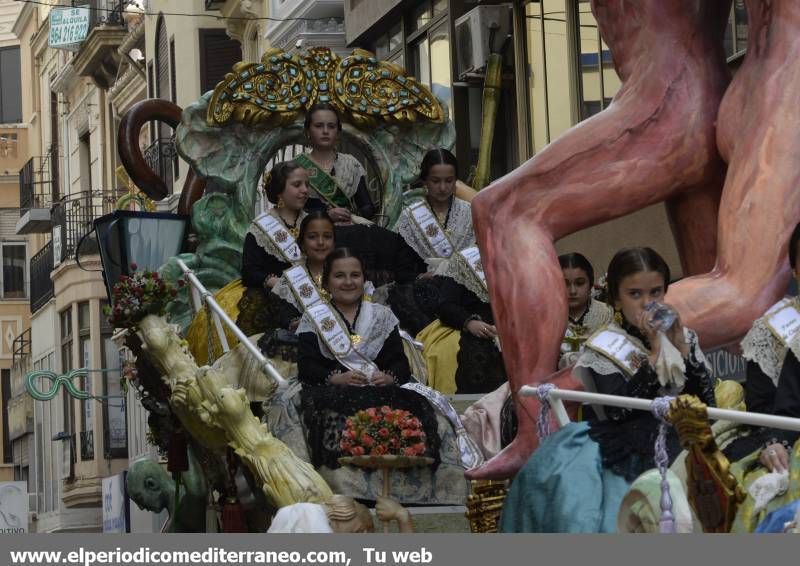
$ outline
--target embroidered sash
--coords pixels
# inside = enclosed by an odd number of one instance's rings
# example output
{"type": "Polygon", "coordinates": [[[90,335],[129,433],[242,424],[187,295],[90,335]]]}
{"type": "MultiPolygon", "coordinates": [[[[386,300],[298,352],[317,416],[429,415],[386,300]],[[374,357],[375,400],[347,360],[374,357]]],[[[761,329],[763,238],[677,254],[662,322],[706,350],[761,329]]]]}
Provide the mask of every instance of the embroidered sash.
{"type": "Polygon", "coordinates": [[[284,277],[291,291],[298,303],[303,308],[299,310],[304,312],[316,304],[322,301],[322,299],[312,277],[305,266],[301,265],[297,265],[284,271],[284,277]]]}
{"type": "Polygon", "coordinates": [[[471,246],[459,252],[474,277],[481,287],[488,292],[488,288],[479,250],[477,246],[471,246]]]}
{"type": "Polygon", "coordinates": [[[429,403],[435,407],[439,412],[447,418],[456,433],[462,464],[467,469],[473,468],[483,463],[484,459],[482,454],[473,440],[469,435],[463,425],[455,409],[449,402],[446,397],[439,392],[416,381],[412,381],[402,385],[401,387],[408,390],[413,391],[427,399],[429,403]]]}
{"type": "Polygon", "coordinates": [[[412,220],[414,228],[422,235],[438,258],[448,258],[452,255],[454,248],[447,235],[440,225],[435,215],[425,200],[421,200],[409,206],[409,215],[412,220]]]}
{"type": "Polygon", "coordinates": [[[305,154],[300,154],[293,159],[308,171],[309,179],[309,183],[324,200],[333,207],[339,207],[349,209],[353,208],[350,200],[342,189],[338,184],[335,178],[326,173],[305,154]]]}
{"type": "Polygon", "coordinates": [[[289,263],[294,263],[302,259],[302,253],[294,237],[290,234],[281,221],[273,215],[268,213],[264,213],[255,219],[255,225],[266,235],[283,257],[281,258],[289,263]]]}
{"type": "Polygon", "coordinates": [[[596,333],[586,341],[585,346],[599,353],[610,360],[621,369],[631,378],[641,366],[648,361],[648,355],[645,350],[637,345],[623,332],[608,328],[596,333]]]}
{"type": "Polygon", "coordinates": [[[333,356],[343,365],[353,371],[358,371],[370,378],[378,369],[374,363],[359,352],[353,342],[344,322],[327,302],[320,302],[306,309],[318,334],[333,356]]]}
{"type": "Polygon", "coordinates": [[[788,348],[800,333],[800,314],[797,303],[794,299],[785,298],[772,307],[764,316],[767,327],[778,340],[788,348]]]}

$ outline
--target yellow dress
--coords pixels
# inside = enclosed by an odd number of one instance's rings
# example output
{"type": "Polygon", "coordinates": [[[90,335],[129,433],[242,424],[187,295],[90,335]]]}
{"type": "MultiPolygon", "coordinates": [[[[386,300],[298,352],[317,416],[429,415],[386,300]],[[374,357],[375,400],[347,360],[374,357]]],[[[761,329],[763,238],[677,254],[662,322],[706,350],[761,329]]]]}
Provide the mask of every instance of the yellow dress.
{"type": "Polygon", "coordinates": [[[461,332],[443,324],[440,320],[436,319],[417,334],[416,339],[424,344],[423,355],[426,364],[428,377],[428,386],[444,394],[454,394],[456,390],[456,383],[455,379],[457,367],[457,358],[460,347],[461,332]]]}

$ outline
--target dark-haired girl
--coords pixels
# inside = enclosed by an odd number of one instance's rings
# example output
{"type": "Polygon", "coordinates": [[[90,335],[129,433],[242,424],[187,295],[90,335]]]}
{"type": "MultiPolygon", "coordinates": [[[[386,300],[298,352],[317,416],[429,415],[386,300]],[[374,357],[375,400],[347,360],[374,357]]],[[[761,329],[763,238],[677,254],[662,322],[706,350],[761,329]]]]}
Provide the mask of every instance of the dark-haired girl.
{"type": "Polygon", "coordinates": [[[305,136],[312,149],[307,153],[300,155],[295,159],[309,171],[310,197],[306,205],[307,210],[320,209],[327,210],[334,222],[347,224],[351,222],[353,212],[366,219],[372,219],[376,210],[370,198],[366,183],[366,171],[359,161],[351,155],[338,152],[337,145],[342,128],[341,121],[334,107],[327,103],[317,103],[310,108],[306,115],[304,126],[305,136]]]}
{"type": "Polygon", "coordinates": [[[309,197],[308,176],[307,170],[295,161],[278,163],[267,177],[266,193],[268,201],[276,206],[253,220],[245,237],[242,258],[242,282],[246,289],[239,305],[240,312],[237,323],[247,335],[262,333],[276,326],[278,318],[277,306],[280,302],[269,300],[267,293],[274,287],[284,270],[303,260],[302,252],[298,244],[299,226],[306,214],[304,207],[309,197]]]}
{"type": "Polygon", "coordinates": [[[297,330],[299,340],[298,381],[277,397],[269,416],[269,429],[300,457],[310,461],[336,492],[371,500],[381,493],[382,483],[379,474],[371,474],[349,466],[341,467],[337,461],[342,454],[340,443],[346,419],[360,410],[384,406],[407,410],[419,419],[426,434],[426,454],[435,459],[434,467],[393,474],[392,493],[403,501],[417,503],[456,503],[464,501],[467,489],[454,429],[421,392],[409,388],[414,382],[403,348],[396,317],[389,308],[364,299],[364,270],[360,258],[347,248],[337,248],[326,257],[323,269],[323,285],[330,296],[330,301],[316,304],[305,311],[297,330]],[[299,407],[295,402],[299,388],[299,407]]]}
{"type": "Polygon", "coordinates": [[[562,369],[575,363],[580,354],[584,341],[599,328],[612,320],[613,310],[610,306],[592,298],[591,293],[594,282],[594,269],[586,257],[579,253],[575,252],[559,256],[559,263],[563,272],[567,295],[569,313],[568,324],[562,344],[558,368],[562,369]]]}
{"type": "Polygon", "coordinates": [[[406,206],[401,213],[396,226],[398,232],[418,256],[422,266],[421,272],[433,273],[438,266],[455,252],[475,244],[475,238],[472,222],[471,207],[469,203],[455,196],[457,176],[457,162],[455,156],[446,149],[440,148],[427,151],[421,165],[420,176],[426,191],[425,198],[406,206]]]}
{"type": "MultiPolygon", "coordinates": [[[[654,445],[659,423],[649,412],[596,406],[588,421],[571,423],[544,439],[513,482],[501,516],[501,531],[506,532],[615,532],[617,515],[623,496],[634,479],[653,465],[654,445]]],[[[588,339],[576,365],[576,371],[587,389],[599,393],[651,399],[662,395],[684,393],[697,395],[707,405],[714,406],[713,383],[695,333],[683,327],[678,314],[670,326],[658,327],[657,309],[645,306],[663,301],[670,278],[668,265],[651,248],[630,248],[618,252],[609,265],[607,281],[617,320],[603,327],[588,339]]],[[[676,435],[672,431],[667,438],[668,455],[672,460],[681,451],[676,435]]]]}

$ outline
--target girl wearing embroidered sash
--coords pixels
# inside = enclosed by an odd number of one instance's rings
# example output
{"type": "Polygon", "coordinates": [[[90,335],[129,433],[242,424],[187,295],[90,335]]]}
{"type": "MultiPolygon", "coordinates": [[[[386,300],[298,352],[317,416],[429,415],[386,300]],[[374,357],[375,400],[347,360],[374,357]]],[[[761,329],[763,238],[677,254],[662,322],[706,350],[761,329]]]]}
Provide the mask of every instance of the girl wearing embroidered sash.
{"type": "MultiPolygon", "coordinates": [[[[588,422],[573,422],[544,439],[513,482],[501,515],[501,531],[506,532],[614,532],[622,498],[635,478],[653,465],[654,445],[659,422],[648,412],[606,407],[589,416],[588,422]]],[[[669,283],[669,270],[663,259],[651,248],[630,248],[617,253],[608,267],[609,296],[619,315],[619,320],[602,327],[586,343],[575,369],[588,389],[607,394],[646,398],[683,393],[696,395],[709,406],[714,406],[713,383],[695,333],[683,327],[678,316],[665,332],[654,327],[653,310],[644,308],[648,303],[661,301],[669,283]]],[[[680,451],[677,435],[671,431],[667,439],[668,455],[673,459],[680,451]]]]}
{"type": "Polygon", "coordinates": [[[335,244],[335,236],[334,223],[325,210],[314,210],[302,220],[299,231],[298,244],[304,255],[306,265],[298,264],[285,271],[277,284],[273,287],[272,292],[283,300],[280,311],[280,327],[294,331],[298,325],[302,314],[310,304],[317,302],[323,293],[322,286],[322,275],[325,258],[333,251],[335,244]]]}
{"type": "Polygon", "coordinates": [[[284,270],[302,260],[302,254],[297,242],[298,226],[306,214],[303,207],[308,199],[308,175],[304,168],[290,160],[276,165],[268,176],[266,191],[268,200],[276,206],[254,219],[245,238],[242,257],[242,282],[246,289],[239,303],[240,314],[236,322],[248,336],[264,332],[275,327],[278,321],[278,301],[270,299],[268,292],[278,281],[284,270]]]}
{"type": "Polygon", "coordinates": [[[437,268],[454,253],[471,246],[475,243],[470,203],[455,197],[457,163],[454,155],[445,149],[433,149],[426,154],[421,165],[420,178],[423,182],[427,193],[426,197],[404,208],[397,222],[396,229],[414,255],[415,267],[418,277],[414,285],[400,285],[395,287],[389,297],[390,305],[401,321],[401,326],[414,336],[434,321],[439,300],[437,287],[430,280],[437,268]]]}
{"type": "Polygon", "coordinates": [[[398,387],[411,379],[409,365],[404,353],[396,319],[389,308],[363,300],[364,280],[362,262],[345,248],[339,248],[327,257],[323,277],[324,285],[331,295],[330,307],[335,316],[325,316],[318,326],[309,311],[304,315],[297,330],[300,342],[299,361],[299,377],[303,387],[302,394],[304,420],[309,430],[312,463],[316,466],[338,467],[337,459],[341,454],[338,445],[345,418],[362,409],[385,405],[410,411],[421,420],[428,436],[429,456],[438,457],[438,438],[434,413],[423,397],[398,387]],[[325,334],[338,321],[346,331],[353,348],[354,369],[343,364],[343,358],[335,356],[325,334]]]}
{"type": "Polygon", "coordinates": [[[375,208],[370,198],[366,184],[366,171],[356,158],[351,155],[337,152],[336,147],[342,128],[341,121],[334,107],[327,103],[317,103],[312,106],[306,115],[304,126],[305,135],[312,148],[311,152],[295,157],[296,161],[308,170],[311,188],[310,197],[306,206],[307,210],[320,209],[327,209],[330,216],[337,223],[351,223],[351,213],[356,213],[363,218],[370,219],[375,215],[375,208]]]}
{"type": "MultiPolygon", "coordinates": [[[[764,316],[756,320],[742,342],[742,356],[748,361],[745,387],[745,403],[748,411],[800,418],[800,303],[797,297],[783,299],[768,309],[764,316]]],[[[782,473],[791,472],[788,479],[781,480],[777,475],[773,476],[775,486],[783,481],[786,492],[766,501],[762,509],[756,509],[754,498],[749,496],[740,507],[732,529],[733,532],[751,532],[768,513],[800,497],[800,478],[796,475],[800,466],[800,433],[777,429],[743,427],[750,435],[740,437],[722,450],[732,463],[731,470],[744,487],[751,491],[756,480],[760,483],[769,482],[769,477],[758,480],[768,472],[782,473]]],[[[800,278],[800,267],[798,261],[800,242],[800,224],[791,235],[789,246],[789,261],[796,278],[800,278]]]]}

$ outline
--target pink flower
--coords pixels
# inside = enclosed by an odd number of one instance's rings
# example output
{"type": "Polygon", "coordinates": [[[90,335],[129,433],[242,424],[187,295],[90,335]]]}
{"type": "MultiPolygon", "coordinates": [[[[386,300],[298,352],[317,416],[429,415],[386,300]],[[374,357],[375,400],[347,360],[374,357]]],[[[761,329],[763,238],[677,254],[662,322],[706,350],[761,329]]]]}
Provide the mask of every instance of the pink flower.
{"type": "Polygon", "coordinates": [[[375,440],[368,434],[367,433],[363,433],[360,438],[360,440],[361,444],[368,448],[373,446],[375,442],[375,440]]]}
{"type": "Polygon", "coordinates": [[[359,446],[353,446],[350,451],[352,455],[357,456],[364,455],[365,451],[363,447],[359,446]]]}
{"type": "Polygon", "coordinates": [[[378,436],[385,439],[389,437],[389,430],[384,427],[378,430],[378,436]]]}
{"type": "Polygon", "coordinates": [[[136,263],[131,263],[130,265],[130,269],[133,271],[137,271],[138,269],[138,267],[136,263]]]}
{"type": "Polygon", "coordinates": [[[384,445],[378,445],[369,453],[372,455],[378,455],[378,456],[387,454],[388,450],[386,446],[384,445]]]}

